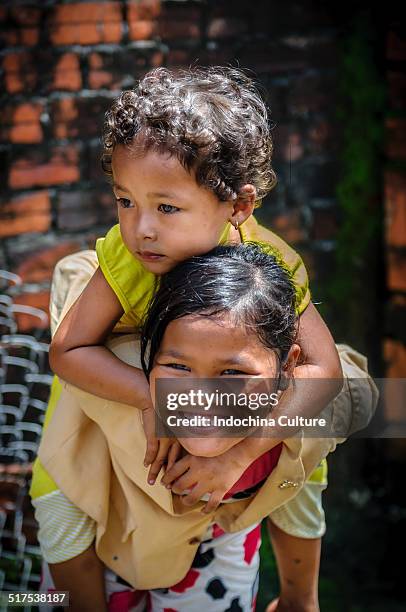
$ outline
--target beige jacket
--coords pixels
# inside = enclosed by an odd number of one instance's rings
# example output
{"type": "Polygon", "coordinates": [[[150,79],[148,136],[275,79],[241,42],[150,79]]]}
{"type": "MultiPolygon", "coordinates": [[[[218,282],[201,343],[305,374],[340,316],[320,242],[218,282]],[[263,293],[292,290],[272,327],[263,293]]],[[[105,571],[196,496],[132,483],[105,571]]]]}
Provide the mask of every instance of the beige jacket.
{"type": "MultiPolygon", "coordinates": [[[[63,391],[54,415],[45,431],[39,452],[40,459],[44,467],[69,499],[97,522],[96,549],[101,560],[136,588],[141,589],[169,587],[182,579],[190,568],[200,541],[209,523],[215,521],[227,532],[239,531],[261,520],[296,495],[321,460],[346,438],[308,439],[300,435],[286,440],[277,466],[254,497],[222,505],[209,515],[200,514],[203,501],[190,508],[183,507],[179,497],[158,484],[151,486],[146,481],[147,471],[142,462],[146,445],[140,411],[128,405],[105,400],[63,383],[63,391]]],[[[66,257],[57,267],[51,306],[54,328],[83,288],[95,266],[93,251],[66,257]],[[76,280],[73,285],[68,282],[72,274],[76,280]],[[82,283],[78,282],[78,274],[82,276],[82,283]]],[[[136,336],[122,335],[110,339],[107,346],[124,361],[139,368],[139,354],[136,348],[136,336]]],[[[345,389],[331,405],[332,412],[338,406],[343,431],[350,432],[353,415],[350,386],[347,380],[345,389]]],[[[369,383],[361,391],[365,420],[371,417],[377,398],[374,388],[369,383]]],[[[344,369],[356,368],[358,378],[361,371],[351,357],[351,349],[339,347],[344,369]]]]}

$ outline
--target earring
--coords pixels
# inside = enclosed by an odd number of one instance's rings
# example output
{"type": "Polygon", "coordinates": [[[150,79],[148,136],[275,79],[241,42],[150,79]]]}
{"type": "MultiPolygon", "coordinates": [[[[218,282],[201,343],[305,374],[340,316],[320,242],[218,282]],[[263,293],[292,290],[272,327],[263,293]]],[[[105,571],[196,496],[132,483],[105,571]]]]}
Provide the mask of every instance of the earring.
{"type": "Polygon", "coordinates": [[[234,227],[236,228],[234,229],[238,231],[239,225],[238,221],[236,221],[234,227]]]}

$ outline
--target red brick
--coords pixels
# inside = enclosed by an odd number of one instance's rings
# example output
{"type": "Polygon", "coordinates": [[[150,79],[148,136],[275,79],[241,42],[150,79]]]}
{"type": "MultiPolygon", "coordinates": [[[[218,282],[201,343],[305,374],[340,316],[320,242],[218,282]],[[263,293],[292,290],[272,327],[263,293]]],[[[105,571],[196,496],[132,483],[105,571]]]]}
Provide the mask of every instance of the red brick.
{"type": "Polygon", "coordinates": [[[230,17],[218,17],[211,20],[208,25],[207,31],[207,35],[209,38],[222,39],[243,34],[247,30],[248,24],[241,19],[238,19],[230,17]]]}
{"type": "Polygon", "coordinates": [[[89,57],[89,70],[88,79],[89,85],[92,89],[96,89],[108,87],[112,84],[113,79],[113,75],[107,70],[103,70],[104,64],[102,56],[98,53],[92,53],[89,57]]]}
{"type": "Polygon", "coordinates": [[[389,378],[406,378],[406,348],[404,344],[395,340],[388,339],[384,341],[384,355],[387,368],[386,371],[386,376],[389,378]]]}
{"type": "Polygon", "coordinates": [[[406,61],[406,39],[401,37],[397,32],[392,31],[388,33],[387,40],[387,59],[397,61],[406,61]]]}
{"type": "Polygon", "coordinates": [[[18,189],[36,186],[44,186],[76,181],[79,179],[78,156],[78,152],[73,146],[65,147],[54,150],[48,161],[33,159],[19,159],[12,164],[9,175],[9,186],[14,189],[18,189]]]}
{"type": "Polygon", "coordinates": [[[152,38],[157,35],[158,31],[158,26],[157,22],[150,20],[139,20],[135,21],[128,21],[129,33],[129,38],[132,40],[147,40],[152,38]]]}
{"type": "Polygon", "coordinates": [[[38,25],[41,14],[40,8],[31,7],[27,6],[20,6],[18,7],[11,8],[10,14],[12,19],[21,25],[27,26],[38,25]]]}
{"type": "Polygon", "coordinates": [[[4,59],[3,66],[6,71],[9,71],[14,72],[19,70],[20,68],[21,62],[24,57],[22,54],[15,53],[11,53],[7,55],[6,55],[4,59]]]}
{"type": "Polygon", "coordinates": [[[383,344],[384,354],[384,358],[386,366],[386,372],[385,370],[386,379],[384,401],[384,411],[386,420],[392,423],[400,422],[404,424],[404,403],[405,399],[403,395],[403,391],[401,386],[391,379],[403,378],[406,377],[406,348],[403,343],[392,339],[386,339],[383,344]]]}
{"type": "Polygon", "coordinates": [[[54,18],[55,23],[68,24],[75,23],[73,24],[88,23],[102,23],[108,21],[121,21],[121,9],[120,4],[115,1],[107,2],[101,2],[87,2],[71,3],[57,6],[56,14],[54,18]]]}
{"type": "Polygon", "coordinates": [[[20,39],[20,44],[27,46],[34,46],[38,44],[39,40],[39,28],[23,28],[19,31],[20,39]]]}
{"type": "Polygon", "coordinates": [[[52,42],[57,45],[63,45],[80,44],[85,45],[103,43],[118,43],[121,39],[122,33],[121,10],[120,4],[115,2],[102,2],[98,3],[84,2],[56,6],[50,24],[50,37],[52,42]]]}
{"type": "Polygon", "coordinates": [[[23,262],[17,267],[13,271],[21,277],[23,283],[39,283],[44,281],[51,280],[54,268],[57,262],[64,257],[70,254],[81,250],[82,246],[80,242],[71,241],[64,242],[55,246],[36,253],[26,255],[23,262]]]}
{"type": "Polygon", "coordinates": [[[330,140],[332,135],[332,126],[327,120],[323,119],[316,119],[314,123],[310,125],[309,129],[307,134],[309,142],[309,148],[312,153],[319,153],[323,151],[330,140]]]}
{"type": "Polygon", "coordinates": [[[406,178],[403,174],[390,171],[385,172],[385,211],[386,241],[389,246],[402,248],[406,247],[406,178]]]}
{"type": "Polygon", "coordinates": [[[15,123],[27,123],[38,122],[41,114],[43,110],[43,104],[38,104],[27,103],[19,105],[15,109],[13,119],[15,123]]]}
{"type": "Polygon", "coordinates": [[[71,138],[79,135],[84,138],[101,135],[104,116],[105,111],[111,103],[111,99],[105,98],[101,97],[65,98],[53,102],[51,106],[51,115],[54,133],[57,138],[71,138]]]}
{"type": "Polygon", "coordinates": [[[272,225],[272,229],[286,241],[291,244],[303,241],[306,237],[306,234],[300,214],[299,210],[293,210],[273,217],[272,225]]]}
{"type": "Polygon", "coordinates": [[[166,19],[158,22],[158,33],[161,38],[168,41],[175,40],[179,38],[197,39],[200,35],[200,28],[198,23],[196,23],[192,20],[172,20],[166,19]]]}
{"type": "Polygon", "coordinates": [[[406,159],[406,119],[396,118],[386,118],[386,153],[388,157],[402,159],[406,159]]]}
{"type": "Polygon", "coordinates": [[[19,197],[1,207],[0,215],[0,237],[7,237],[29,232],[45,232],[49,229],[51,220],[50,213],[50,201],[47,191],[42,191],[19,197]]]}
{"type": "Polygon", "coordinates": [[[94,70],[89,72],[88,79],[90,89],[95,89],[110,88],[113,81],[113,77],[110,72],[98,70],[94,70]]]}
{"type": "Polygon", "coordinates": [[[128,3],[128,8],[127,19],[129,22],[139,20],[154,20],[159,18],[161,11],[161,0],[133,0],[128,3]]]}
{"type": "Polygon", "coordinates": [[[169,49],[167,57],[167,66],[171,68],[174,67],[183,67],[188,65],[192,63],[196,53],[190,50],[182,49],[169,49]]]}
{"type": "Polygon", "coordinates": [[[55,90],[63,90],[76,91],[81,89],[82,85],[82,77],[81,77],[79,60],[78,56],[72,53],[66,53],[61,56],[55,68],[53,84],[52,82],[50,89],[55,90]]]}
{"type": "Polygon", "coordinates": [[[18,93],[22,91],[26,93],[33,90],[36,86],[38,81],[36,68],[34,66],[32,58],[28,53],[22,52],[24,53],[11,53],[6,55],[3,62],[3,67],[5,74],[5,82],[6,88],[9,93],[18,93]]]}
{"type": "Polygon", "coordinates": [[[311,240],[331,240],[336,237],[338,228],[337,217],[336,211],[332,208],[315,208],[312,210],[313,214],[313,223],[311,235],[311,240]]]}
{"type": "Polygon", "coordinates": [[[40,124],[40,116],[44,106],[40,104],[31,104],[27,103],[14,107],[9,106],[3,109],[3,121],[4,127],[2,131],[2,139],[10,141],[14,143],[34,143],[42,141],[42,130],[40,124]]]}
{"type": "Polygon", "coordinates": [[[15,29],[6,29],[8,30],[3,29],[0,33],[0,43],[2,48],[11,47],[17,45],[19,42],[19,38],[18,31],[15,29]]]}
{"type": "Polygon", "coordinates": [[[111,53],[108,51],[102,51],[90,54],[89,59],[88,83],[91,88],[96,89],[100,87],[116,91],[135,85],[137,79],[153,66],[157,66],[162,65],[164,58],[164,54],[161,48],[138,48],[136,49],[126,49],[122,52],[111,53]]]}
{"type": "Polygon", "coordinates": [[[389,71],[388,74],[388,84],[389,102],[392,109],[402,110],[405,108],[406,100],[406,77],[402,72],[389,71]]]}
{"type": "Polygon", "coordinates": [[[14,124],[11,128],[9,134],[10,141],[14,143],[37,143],[41,141],[43,136],[40,121],[40,116],[43,110],[43,105],[35,104],[22,104],[15,109],[14,118],[14,124]]]}
{"type": "Polygon", "coordinates": [[[389,250],[387,253],[387,285],[389,290],[394,291],[406,291],[406,256],[400,252],[393,251],[389,250]]]}
{"type": "Polygon", "coordinates": [[[293,132],[289,130],[287,134],[285,139],[284,137],[282,148],[281,146],[283,159],[288,162],[294,162],[300,160],[303,156],[304,152],[304,148],[301,134],[298,132],[293,132]]]}
{"type": "Polygon", "coordinates": [[[162,8],[161,14],[157,20],[158,26],[158,33],[161,38],[167,40],[174,40],[178,38],[188,38],[197,39],[200,35],[201,7],[192,4],[178,3],[169,4],[165,3],[162,8]]]}
{"type": "Polygon", "coordinates": [[[63,98],[52,103],[51,110],[51,116],[53,133],[55,138],[63,139],[78,136],[78,127],[77,123],[78,111],[76,101],[74,98],[63,98]]]}
{"type": "Polygon", "coordinates": [[[19,333],[26,333],[35,328],[46,329],[49,327],[49,309],[50,291],[40,291],[42,292],[30,293],[23,293],[14,299],[14,304],[22,304],[40,309],[48,315],[48,322],[42,322],[37,318],[24,313],[16,313],[17,324],[19,333]]]}
{"type": "Polygon", "coordinates": [[[13,126],[9,130],[9,139],[11,143],[37,143],[41,142],[43,136],[41,127],[38,122],[38,124],[30,123],[32,124],[22,124],[13,126]]]}

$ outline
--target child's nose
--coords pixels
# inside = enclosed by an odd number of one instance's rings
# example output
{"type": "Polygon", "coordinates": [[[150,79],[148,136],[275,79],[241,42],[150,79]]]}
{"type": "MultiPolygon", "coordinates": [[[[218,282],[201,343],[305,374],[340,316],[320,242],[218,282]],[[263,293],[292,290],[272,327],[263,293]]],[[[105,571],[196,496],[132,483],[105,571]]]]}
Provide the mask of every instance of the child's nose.
{"type": "Polygon", "coordinates": [[[137,237],[139,240],[143,240],[148,239],[153,240],[157,238],[157,233],[151,218],[145,215],[143,215],[138,218],[138,221],[136,231],[137,237]]]}

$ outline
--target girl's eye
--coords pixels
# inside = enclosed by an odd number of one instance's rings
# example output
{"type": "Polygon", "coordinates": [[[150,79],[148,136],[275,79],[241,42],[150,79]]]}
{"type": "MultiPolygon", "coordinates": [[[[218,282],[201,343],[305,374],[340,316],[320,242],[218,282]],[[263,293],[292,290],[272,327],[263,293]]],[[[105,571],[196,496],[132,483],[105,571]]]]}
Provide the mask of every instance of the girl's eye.
{"type": "Polygon", "coordinates": [[[226,369],[228,370],[224,370],[221,374],[227,376],[243,375],[247,376],[248,374],[245,372],[239,370],[233,369],[226,369]]]}
{"type": "Polygon", "coordinates": [[[117,203],[123,208],[129,208],[133,207],[133,206],[130,200],[126,198],[116,198],[117,203]]]}
{"type": "Polygon", "coordinates": [[[166,204],[160,204],[158,208],[159,211],[164,213],[167,214],[172,214],[180,210],[178,207],[172,205],[166,204]]]}
{"type": "Polygon", "coordinates": [[[182,364],[176,363],[168,363],[166,364],[160,364],[166,367],[167,367],[178,370],[186,371],[190,371],[190,368],[187,366],[182,364]]]}

